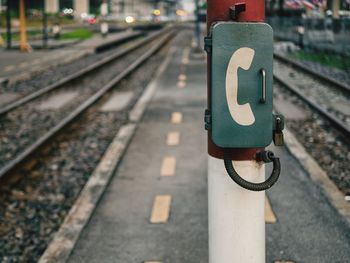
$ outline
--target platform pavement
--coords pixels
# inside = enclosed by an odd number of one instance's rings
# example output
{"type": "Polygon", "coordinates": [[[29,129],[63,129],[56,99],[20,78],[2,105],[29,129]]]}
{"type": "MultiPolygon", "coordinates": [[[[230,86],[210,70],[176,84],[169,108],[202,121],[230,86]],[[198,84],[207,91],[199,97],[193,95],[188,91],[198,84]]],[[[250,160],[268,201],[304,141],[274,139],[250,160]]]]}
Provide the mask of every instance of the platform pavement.
{"type": "MultiPolygon", "coordinates": [[[[186,53],[190,47],[176,46],[172,50],[169,64],[164,73],[157,81],[157,90],[121,162],[89,222],[83,231],[70,257],[69,262],[126,262],[130,263],[153,262],[166,262],[201,263],[208,262],[207,174],[206,133],[203,128],[203,114],[206,103],[206,67],[203,59],[196,59],[191,55],[186,61],[186,53]],[[152,223],[154,210],[154,200],[157,195],[171,196],[171,203],[165,202],[160,212],[165,222],[161,224],[152,223]],[[170,132],[179,132],[179,145],[172,146],[168,145],[166,139],[170,132]],[[182,113],[182,121],[176,124],[172,118],[174,112],[182,113]],[[175,157],[176,163],[171,160],[162,172],[162,167],[165,157],[175,157]],[[167,219],[167,208],[171,209],[167,219]],[[180,74],[186,74],[186,79],[180,74]]],[[[267,262],[316,262],[320,263],[339,262],[350,262],[350,227],[330,204],[319,186],[315,185],[296,160],[283,148],[273,149],[282,160],[282,173],[279,182],[267,194],[278,222],[267,225],[267,262]]]]}
{"type": "Polygon", "coordinates": [[[20,80],[28,78],[33,74],[34,74],[50,67],[71,62],[89,54],[95,53],[100,47],[104,47],[108,45],[112,45],[120,38],[131,32],[110,33],[107,37],[103,37],[99,34],[95,34],[92,38],[82,41],[76,42],[72,45],[65,47],[54,49],[47,49],[35,50],[29,53],[23,53],[18,50],[12,50],[0,49],[0,88],[1,86],[1,79],[9,79],[10,82],[14,82],[20,80]]]}

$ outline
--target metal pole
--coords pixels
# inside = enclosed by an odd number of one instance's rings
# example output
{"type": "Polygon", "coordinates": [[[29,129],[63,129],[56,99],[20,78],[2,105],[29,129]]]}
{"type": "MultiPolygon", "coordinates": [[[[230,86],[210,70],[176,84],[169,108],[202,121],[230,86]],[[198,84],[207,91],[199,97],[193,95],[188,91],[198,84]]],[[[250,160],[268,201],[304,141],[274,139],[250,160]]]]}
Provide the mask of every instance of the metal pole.
{"type": "Polygon", "coordinates": [[[7,48],[10,49],[11,49],[12,45],[12,41],[11,26],[11,0],[7,0],[6,17],[7,34],[7,48]]]}
{"type": "Polygon", "coordinates": [[[47,48],[48,40],[48,20],[46,11],[46,7],[45,0],[43,0],[43,8],[42,6],[43,10],[42,12],[43,20],[43,48],[47,48]]]}
{"type": "Polygon", "coordinates": [[[196,47],[199,51],[200,47],[200,29],[199,12],[199,0],[195,0],[196,10],[195,12],[196,16],[195,30],[196,42],[196,47]]]}
{"type": "Polygon", "coordinates": [[[346,22],[344,17],[343,16],[340,20],[341,24],[342,40],[342,44],[341,53],[343,54],[342,59],[343,64],[346,69],[347,67],[347,62],[346,64],[347,59],[346,58],[348,57],[346,53],[346,26],[345,24],[346,22]]]}
{"type": "Polygon", "coordinates": [[[340,0],[333,0],[332,3],[332,10],[333,18],[335,19],[339,19],[339,14],[340,4],[340,0]]]}
{"type": "MultiPolygon", "coordinates": [[[[265,235],[264,204],[265,192],[252,192],[244,189],[235,184],[228,176],[223,163],[223,149],[216,146],[211,140],[209,134],[208,140],[208,184],[209,248],[209,262],[214,263],[218,262],[223,263],[261,263],[265,262],[265,235]]],[[[264,166],[255,161],[255,153],[262,149],[231,149],[231,159],[235,160],[234,165],[238,173],[242,175],[244,178],[253,182],[262,182],[265,178],[265,173],[264,166]]],[[[242,3],[242,0],[208,0],[207,13],[207,30],[209,31],[212,23],[218,21],[231,21],[229,9],[237,3],[242,3]]],[[[238,22],[263,22],[265,17],[264,0],[246,0],[246,11],[241,13],[238,18],[238,22]]],[[[208,54],[208,108],[210,108],[211,100],[210,96],[211,86],[211,54],[208,54]]]]}
{"type": "Polygon", "coordinates": [[[106,0],[102,0],[100,8],[100,27],[101,35],[104,37],[106,37],[108,33],[108,24],[106,20],[106,16],[108,15],[108,6],[106,0]]]}
{"type": "Polygon", "coordinates": [[[26,34],[26,30],[25,11],[25,7],[24,0],[19,0],[19,9],[20,27],[20,49],[25,52],[28,51],[27,38],[26,34]]]}
{"type": "MultiPolygon", "coordinates": [[[[208,165],[208,187],[209,229],[209,262],[214,263],[218,262],[223,263],[261,263],[265,262],[265,232],[264,209],[264,203],[265,193],[248,191],[234,183],[229,177],[223,165],[223,161],[209,156],[208,165]]],[[[244,175],[244,178],[253,182],[259,182],[265,178],[265,174],[264,165],[259,165],[254,161],[234,161],[235,168],[239,174],[244,175]]]]}

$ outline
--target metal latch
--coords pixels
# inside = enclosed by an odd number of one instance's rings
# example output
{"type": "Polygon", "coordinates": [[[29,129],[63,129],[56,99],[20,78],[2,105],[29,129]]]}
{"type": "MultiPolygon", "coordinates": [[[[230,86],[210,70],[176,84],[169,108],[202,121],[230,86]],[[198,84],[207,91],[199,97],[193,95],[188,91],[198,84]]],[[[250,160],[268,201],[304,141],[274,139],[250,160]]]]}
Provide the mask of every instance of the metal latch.
{"type": "Polygon", "coordinates": [[[275,114],[277,115],[274,115],[274,121],[273,138],[274,144],[277,146],[283,146],[284,144],[283,130],[284,128],[284,116],[279,114],[275,114]]]}
{"type": "Polygon", "coordinates": [[[244,3],[237,3],[233,6],[231,6],[229,10],[231,19],[234,21],[237,21],[238,19],[239,14],[246,11],[246,4],[244,3]]]}

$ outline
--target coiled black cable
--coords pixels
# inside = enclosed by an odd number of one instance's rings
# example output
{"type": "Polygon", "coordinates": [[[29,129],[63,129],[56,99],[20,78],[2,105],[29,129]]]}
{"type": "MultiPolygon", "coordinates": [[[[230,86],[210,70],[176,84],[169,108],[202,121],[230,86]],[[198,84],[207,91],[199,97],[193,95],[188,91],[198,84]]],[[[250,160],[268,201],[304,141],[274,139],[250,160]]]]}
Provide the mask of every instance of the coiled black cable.
{"type": "Polygon", "coordinates": [[[257,154],[257,159],[266,163],[273,162],[273,170],[269,178],[265,182],[259,183],[253,183],[245,180],[241,177],[239,175],[235,170],[233,166],[232,161],[228,152],[224,152],[224,162],[226,170],[231,179],[239,185],[244,188],[248,190],[255,191],[263,191],[268,189],[274,185],[277,181],[279,177],[280,173],[280,163],[279,158],[274,156],[273,152],[269,151],[264,151],[257,154]]]}

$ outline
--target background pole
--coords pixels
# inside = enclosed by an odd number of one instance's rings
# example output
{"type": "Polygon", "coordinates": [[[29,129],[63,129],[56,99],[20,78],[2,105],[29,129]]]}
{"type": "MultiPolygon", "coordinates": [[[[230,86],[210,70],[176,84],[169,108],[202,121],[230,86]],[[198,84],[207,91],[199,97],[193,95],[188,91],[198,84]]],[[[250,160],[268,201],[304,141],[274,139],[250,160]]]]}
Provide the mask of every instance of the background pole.
{"type": "Polygon", "coordinates": [[[200,34],[201,36],[200,27],[199,13],[200,14],[199,0],[195,0],[195,15],[196,19],[195,26],[195,33],[196,43],[196,47],[199,52],[200,49],[200,34]]]}
{"type": "Polygon", "coordinates": [[[20,50],[23,52],[29,52],[30,50],[29,46],[27,42],[26,27],[25,9],[25,5],[24,0],[19,0],[19,9],[20,27],[20,50]]]}
{"type": "MultiPolygon", "coordinates": [[[[242,188],[233,182],[229,177],[225,169],[223,159],[223,149],[214,145],[210,138],[210,133],[208,139],[208,192],[209,236],[209,262],[214,263],[218,262],[223,263],[261,263],[265,262],[265,225],[264,212],[265,192],[253,192],[242,188]]],[[[255,149],[230,149],[231,159],[234,160],[234,166],[237,172],[245,179],[252,182],[261,182],[265,180],[265,165],[255,162],[255,153],[263,149],[253,148],[255,149]]],[[[209,31],[212,23],[219,21],[231,21],[229,9],[237,3],[244,2],[240,0],[208,0],[207,11],[207,30],[209,31]]],[[[238,21],[243,22],[263,22],[265,15],[264,0],[245,0],[246,10],[238,16],[238,21]]],[[[208,108],[210,109],[211,100],[210,96],[211,84],[211,55],[209,52],[208,57],[208,108]]]]}
{"type": "Polygon", "coordinates": [[[43,47],[46,48],[47,48],[48,40],[48,19],[46,11],[46,5],[45,0],[43,0],[43,4],[42,8],[43,8],[42,14],[43,18],[43,47]]]}
{"type": "Polygon", "coordinates": [[[12,45],[12,41],[11,26],[11,0],[7,0],[6,5],[7,3],[6,13],[6,17],[7,35],[7,48],[10,49],[11,49],[12,45]]]}

